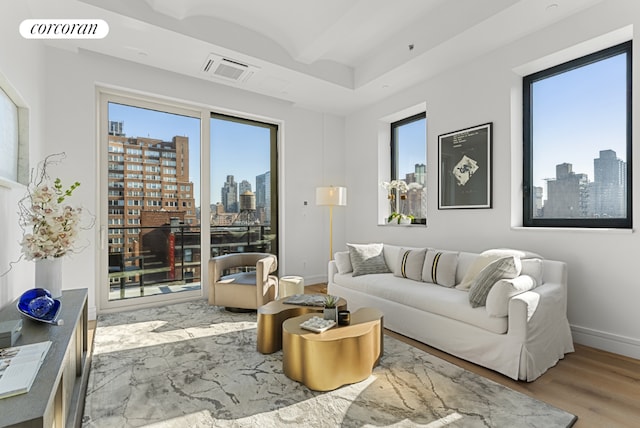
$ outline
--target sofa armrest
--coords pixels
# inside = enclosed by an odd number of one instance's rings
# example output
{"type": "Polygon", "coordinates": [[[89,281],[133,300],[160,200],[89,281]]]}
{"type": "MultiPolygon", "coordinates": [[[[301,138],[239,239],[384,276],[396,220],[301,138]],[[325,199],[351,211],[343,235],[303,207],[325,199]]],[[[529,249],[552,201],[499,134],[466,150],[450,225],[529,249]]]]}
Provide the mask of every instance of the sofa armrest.
{"type": "Polygon", "coordinates": [[[508,327],[508,334],[516,336],[523,343],[527,342],[532,335],[536,336],[549,329],[553,329],[555,324],[557,325],[566,319],[566,285],[558,283],[546,283],[531,290],[517,295],[511,298],[509,302],[508,327]]]}
{"type": "Polygon", "coordinates": [[[334,277],[338,272],[337,265],[335,260],[330,260],[328,264],[328,274],[327,283],[333,283],[334,281],[334,277]]]}

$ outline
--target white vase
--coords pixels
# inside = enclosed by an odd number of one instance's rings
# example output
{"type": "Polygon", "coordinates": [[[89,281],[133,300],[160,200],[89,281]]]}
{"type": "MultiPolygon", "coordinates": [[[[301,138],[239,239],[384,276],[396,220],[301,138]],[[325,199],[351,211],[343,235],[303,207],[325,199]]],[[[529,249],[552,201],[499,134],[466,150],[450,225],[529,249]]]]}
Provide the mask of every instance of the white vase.
{"type": "Polygon", "coordinates": [[[52,298],[58,298],[62,296],[62,258],[55,258],[51,259],[40,259],[35,261],[35,288],[44,288],[50,291],[52,298]]]}
{"type": "Polygon", "coordinates": [[[337,314],[338,310],[337,307],[331,308],[327,308],[325,307],[323,311],[323,318],[326,320],[331,320],[337,322],[337,314]]]}

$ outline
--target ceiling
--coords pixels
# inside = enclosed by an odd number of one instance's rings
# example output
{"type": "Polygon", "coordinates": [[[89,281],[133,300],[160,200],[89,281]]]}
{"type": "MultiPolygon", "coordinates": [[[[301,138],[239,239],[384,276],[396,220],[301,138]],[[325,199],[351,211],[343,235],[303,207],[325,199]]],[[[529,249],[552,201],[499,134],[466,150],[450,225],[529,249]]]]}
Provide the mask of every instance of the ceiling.
{"type": "Polygon", "coordinates": [[[108,37],[98,40],[47,40],[47,45],[75,51],[90,51],[270,96],[306,108],[344,115],[405,89],[433,76],[565,18],[603,0],[366,0],[27,0],[33,18],[53,18],[104,19],[109,25],[108,37]],[[231,67],[223,76],[242,73],[235,80],[203,70],[209,57],[231,67]]]}

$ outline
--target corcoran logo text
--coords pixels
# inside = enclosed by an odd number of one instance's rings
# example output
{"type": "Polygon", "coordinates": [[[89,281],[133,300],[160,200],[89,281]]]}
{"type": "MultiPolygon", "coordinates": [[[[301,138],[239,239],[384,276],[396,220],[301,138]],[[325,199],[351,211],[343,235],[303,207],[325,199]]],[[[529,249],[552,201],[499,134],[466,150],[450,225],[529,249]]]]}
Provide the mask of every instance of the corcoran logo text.
{"type": "Polygon", "coordinates": [[[20,33],[24,38],[31,39],[102,39],[109,33],[109,26],[104,20],[98,19],[28,19],[21,22],[19,29],[20,33]]]}

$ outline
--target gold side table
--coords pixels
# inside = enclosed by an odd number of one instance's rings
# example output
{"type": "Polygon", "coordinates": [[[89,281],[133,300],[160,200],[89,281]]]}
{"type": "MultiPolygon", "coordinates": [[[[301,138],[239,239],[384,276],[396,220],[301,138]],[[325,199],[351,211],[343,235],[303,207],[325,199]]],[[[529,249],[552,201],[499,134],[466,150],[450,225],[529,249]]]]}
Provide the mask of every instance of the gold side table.
{"type": "Polygon", "coordinates": [[[347,326],[337,326],[322,333],[315,333],[301,328],[300,324],[316,314],[307,314],[286,320],[283,324],[283,369],[286,376],[304,384],[312,390],[321,391],[334,390],[341,386],[361,381],[369,377],[383,353],[383,313],[376,308],[362,308],[351,314],[351,324],[347,326]]]}
{"type": "MultiPolygon", "coordinates": [[[[278,299],[270,302],[258,308],[257,315],[257,350],[263,354],[270,354],[279,351],[282,347],[282,325],[285,320],[294,317],[309,313],[317,313],[323,311],[323,307],[317,306],[312,306],[294,305],[283,303],[285,299],[278,299]]],[[[347,300],[340,298],[337,305],[339,310],[347,310],[347,300]]]]}

